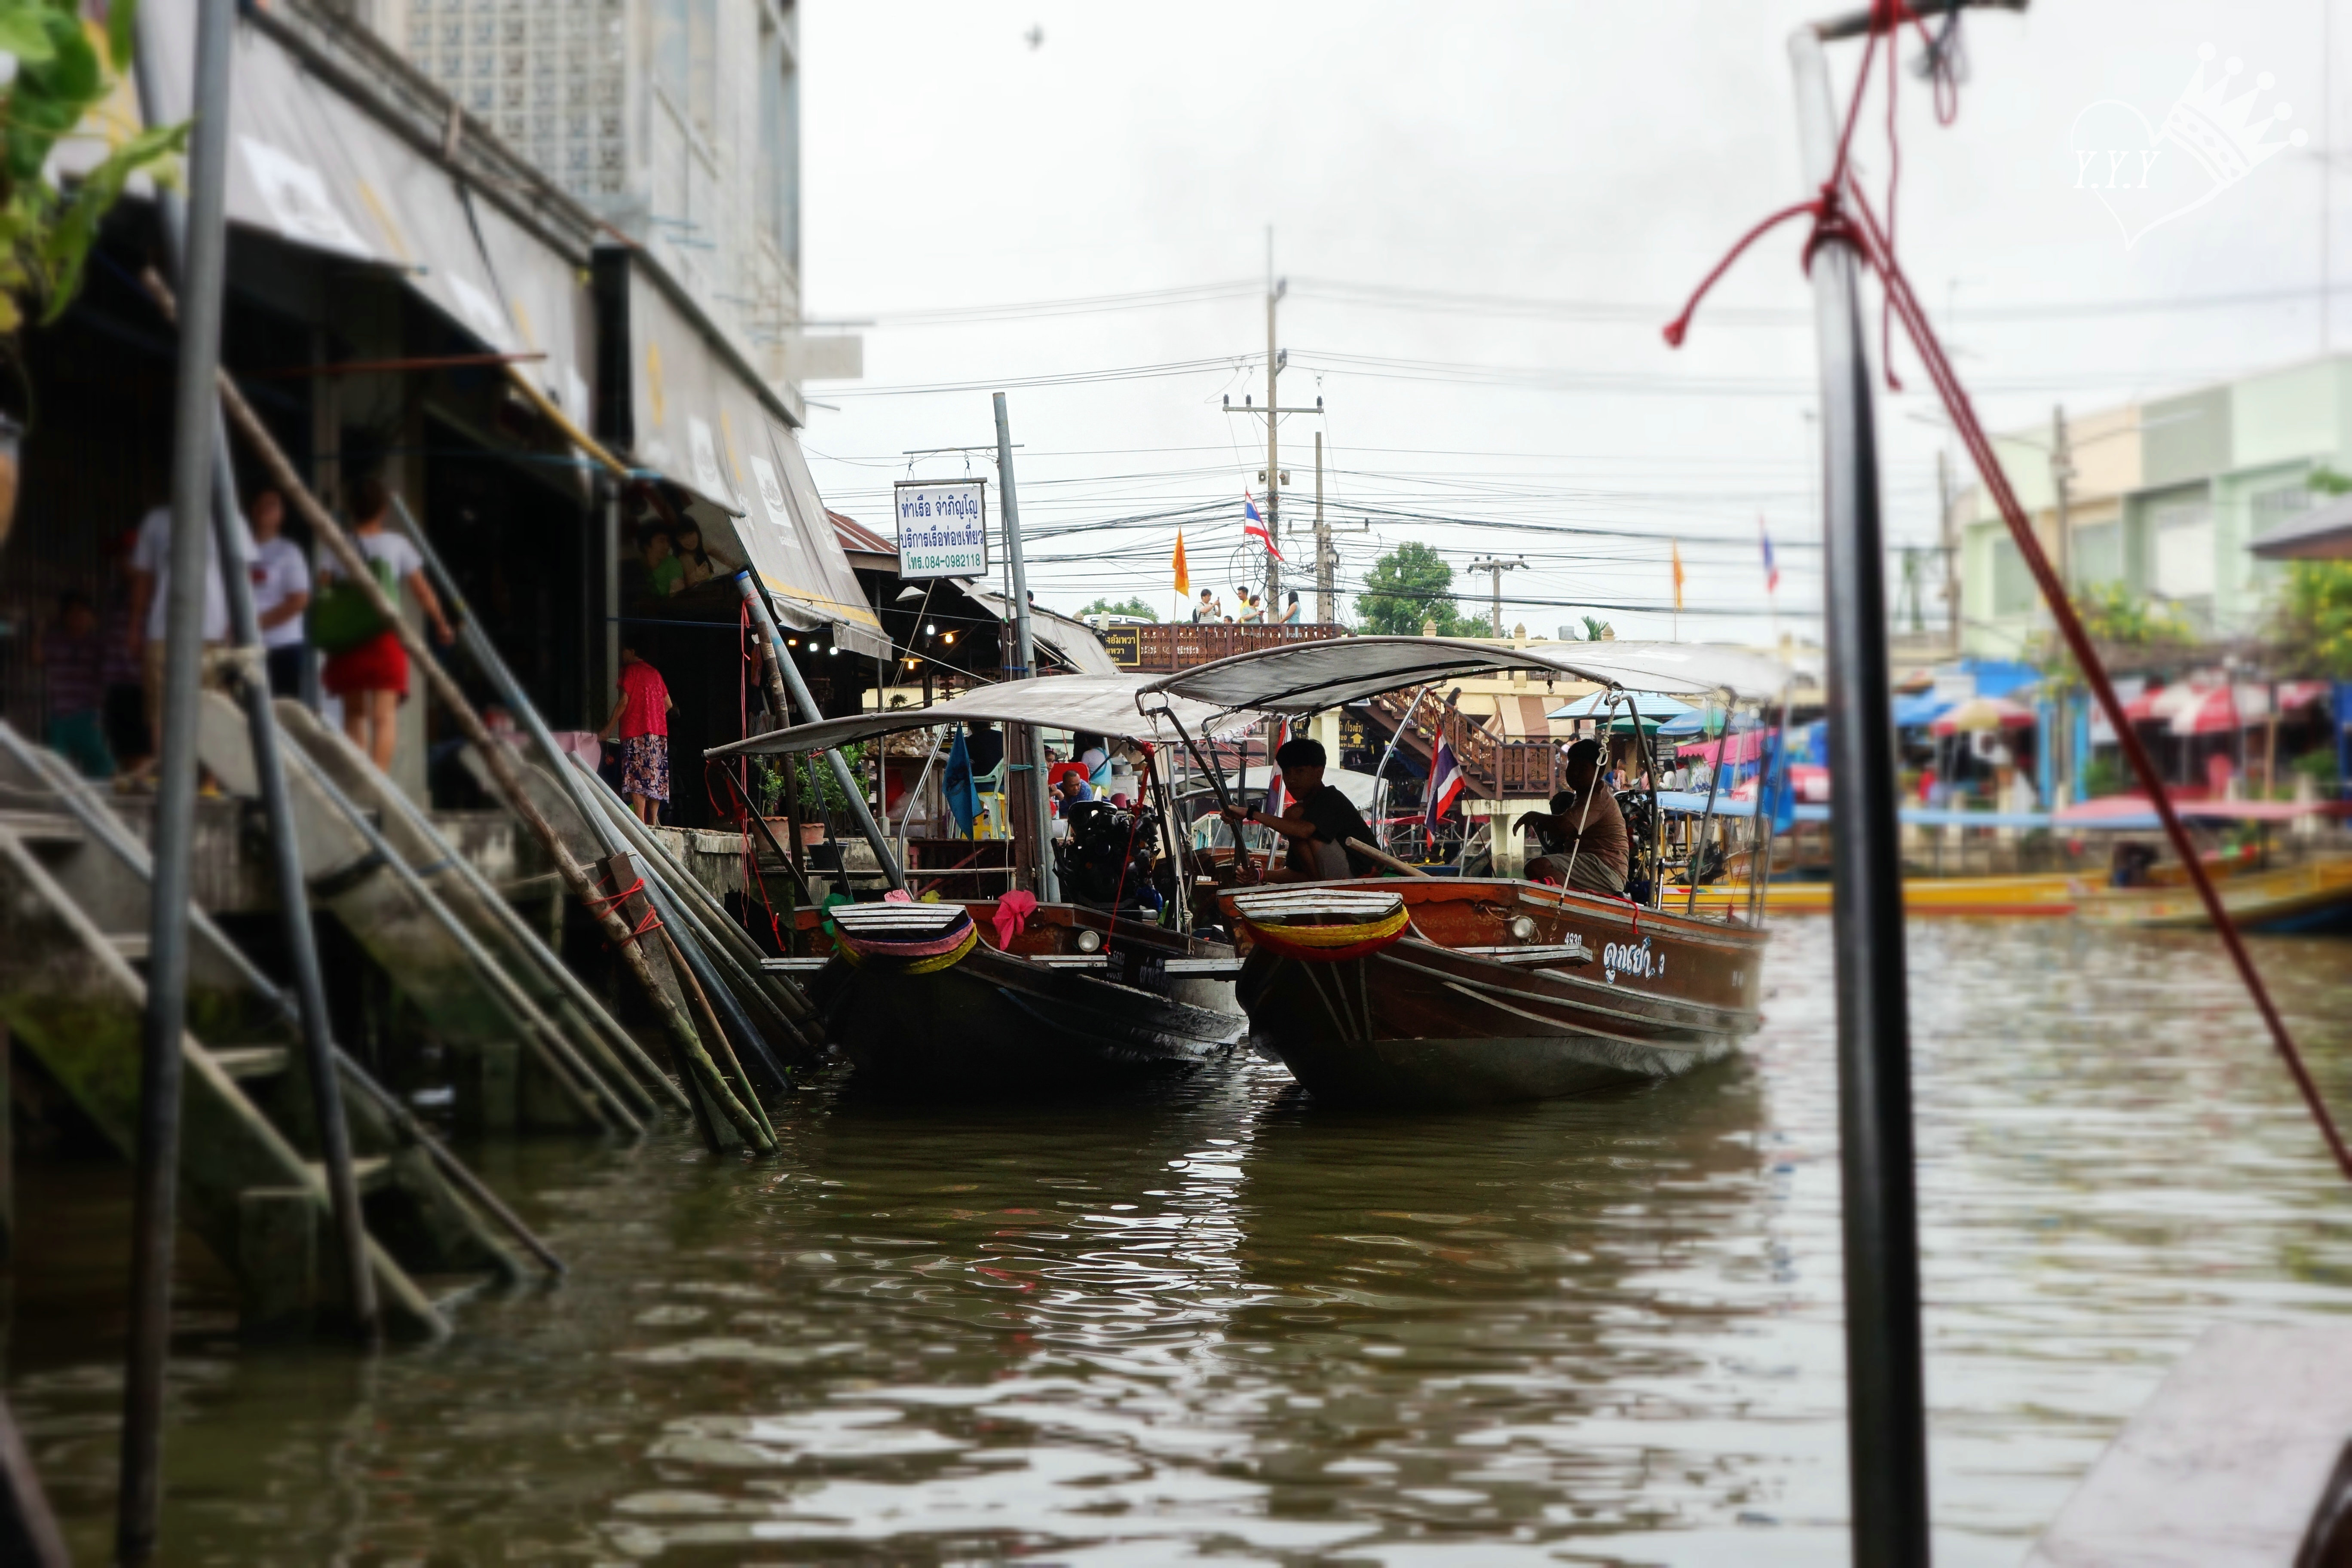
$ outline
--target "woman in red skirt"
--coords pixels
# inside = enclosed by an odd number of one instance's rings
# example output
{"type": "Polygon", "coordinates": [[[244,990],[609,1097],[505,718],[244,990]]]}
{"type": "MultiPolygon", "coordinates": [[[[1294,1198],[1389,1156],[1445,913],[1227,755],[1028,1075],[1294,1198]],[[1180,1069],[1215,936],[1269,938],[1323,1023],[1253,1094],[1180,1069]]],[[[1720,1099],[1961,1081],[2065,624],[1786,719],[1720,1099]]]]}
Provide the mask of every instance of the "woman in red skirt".
{"type": "MultiPolygon", "coordinates": [[[[394,630],[387,626],[366,640],[329,657],[320,677],[323,689],[341,700],[345,735],[369,755],[380,771],[390,771],[396,743],[398,706],[406,698],[409,682],[408,657],[394,630]]],[[[384,530],[392,497],[382,478],[370,475],[354,487],[352,542],[379,574],[412,595],[432,625],[437,641],[445,647],[454,642],[454,634],[424,573],[422,556],[408,540],[384,530]]],[[[340,573],[330,556],[320,564],[321,582],[340,573]]]]}

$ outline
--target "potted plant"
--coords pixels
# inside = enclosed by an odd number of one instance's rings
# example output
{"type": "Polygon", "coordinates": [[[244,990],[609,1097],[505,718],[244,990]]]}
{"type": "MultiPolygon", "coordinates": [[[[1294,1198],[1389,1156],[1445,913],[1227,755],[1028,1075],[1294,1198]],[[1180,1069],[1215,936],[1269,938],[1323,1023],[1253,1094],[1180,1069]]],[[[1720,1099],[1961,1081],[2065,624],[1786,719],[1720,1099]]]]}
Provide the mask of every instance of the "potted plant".
{"type": "Polygon", "coordinates": [[[5,543],[18,490],[18,445],[31,416],[30,396],[17,338],[27,319],[52,321],[72,302],[100,222],[135,172],[150,167],[161,177],[184,142],[185,125],[144,129],[127,136],[107,136],[108,153],[70,184],[61,184],[50,157],[56,146],[114,93],[131,59],[137,0],[111,0],[103,26],[84,21],[74,0],[0,0],[0,352],[14,371],[22,405],[0,412],[0,543],[5,543]]]}

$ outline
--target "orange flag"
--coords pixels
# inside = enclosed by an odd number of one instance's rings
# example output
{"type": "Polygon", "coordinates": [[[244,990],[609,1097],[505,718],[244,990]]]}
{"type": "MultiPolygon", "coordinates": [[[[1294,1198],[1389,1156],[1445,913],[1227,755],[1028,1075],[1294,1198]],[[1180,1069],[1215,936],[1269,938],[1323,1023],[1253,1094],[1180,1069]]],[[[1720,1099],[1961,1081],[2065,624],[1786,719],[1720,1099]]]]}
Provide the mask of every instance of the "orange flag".
{"type": "Polygon", "coordinates": [[[1671,543],[1672,560],[1672,578],[1675,612],[1680,613],[1684,606],[1684,592],[1685,574],[1679,551],[1678,540],[1671,543]]]}
{"type": "Polygon", "coordinates": [[[1175,546],[1172,561],[1175,593],[1181,597],[1190,597],[1190,584],[1186,554],[1182,533],[1180,528],[1175,546]]]}

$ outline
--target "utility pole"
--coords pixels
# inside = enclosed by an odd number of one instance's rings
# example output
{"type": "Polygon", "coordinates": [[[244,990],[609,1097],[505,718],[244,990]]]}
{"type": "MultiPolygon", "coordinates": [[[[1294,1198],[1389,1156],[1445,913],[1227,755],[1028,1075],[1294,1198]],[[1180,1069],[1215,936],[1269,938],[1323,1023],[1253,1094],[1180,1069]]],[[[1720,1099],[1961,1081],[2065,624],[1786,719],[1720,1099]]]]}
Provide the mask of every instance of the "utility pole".
{"type": "Polygon", "coordinates": [[[1504,636],[1502,616],[1500,583],[1503,571],[1524,567],[1528,564],[1522,556],[1508,559],[1488,558],[1471,562],[1465,569],[1470,572],[1486,571],[1490,573],[1492,581],[1491,622],[1492,635],[1498,639],[1504,636]]]}
{"type": "Polygon", "coordinates": [[[2071,481],[2077,471],[2073,462],[2066,418],[2063,405],[2053,407],[2050,468],[2053,484],[2056,533],[2058,578],[2064,591],[2071,595],[2073,585],[2071,567],[2071,481]]]}
{"type": "Polygon", "coordinates": [[[1266,231],[1267,416],[1266,423],[1265,521],[1271,542],[1266,559],[1266,596],[1270,611],[1278,613],[1281,587],[1281,560],[1276,552],[1281,538],[1279,493],[1282,482],[1278,461],[1277,379],[1284,362],[1276,342],[1276,311],[1279,300],[1286,289],[1286,279],[1278,280],[1274,277],[1273,232],[1271,225],[1266,231]]]}
{"type": "Polygon", "coordinates": [[[1273,231],[1270,225],[1266,232],[1267,289],[1266,294],[1266,405],[1261,410],[1245,402],[1244,409],[1232,409],[1229,394],[1223,404],[1227,414],[1263,415],[1266,422],[1265,443],[1266,464],[1261,477],[1266,500],[1263,515],[1269,539],[1265,595],[1270,614],[1279,615],[1278,598],[1281,591],[1281,560],[1276,553],[1281,537],[1279,492],[1284,481],[1278,457],[1278,417],[1285,414],[1322,414],[1320,396],[1313,407],[1281,408],[1277,397],[1278,376],[1286,363],[1286,353],[1277,344],[1276,307],[1286,291],[1286,279],[1275,278],[1273,265],[1273,231]]]}
{"type": "Polygon", "coordinates": [[[1318,623],[1328,625],[1335,621],[1335,552],[1324,511],[1323,433],[1318,429],[1315,437],[1316,484],[1315,538],[1316,551],[1316,585],[1318,623]]]}
{"type": "Polygon", "coordinates": [[[1940,448],[1937,455],[1937,492],[1939,502],[1939,536],[1944,569],[1948,639],[1951,654],[1957,658],[1960,647],[1962,608],[1958,566],[1958,548],[1955,527],[1955,500],[1951,489],[1948,452],[1940,448]]]}

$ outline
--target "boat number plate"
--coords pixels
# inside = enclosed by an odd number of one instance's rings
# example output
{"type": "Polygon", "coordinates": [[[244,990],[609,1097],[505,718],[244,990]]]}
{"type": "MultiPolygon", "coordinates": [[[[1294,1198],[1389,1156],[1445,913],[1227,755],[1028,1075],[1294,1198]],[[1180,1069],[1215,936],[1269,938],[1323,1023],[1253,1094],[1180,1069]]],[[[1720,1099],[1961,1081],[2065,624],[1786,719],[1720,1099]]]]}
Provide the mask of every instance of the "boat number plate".
{"type": "Polygon", "coordinates": [[[1639,943],[1613,942],[1604,944],[1602,958],[1603,970],[1609,983],[1613,984],[1621,973],[1644,979],[1662,978],[1665,973],[1666,956],[1663,950],[1654,950],[1651,938],[1643,938],[1639,943]]]}

